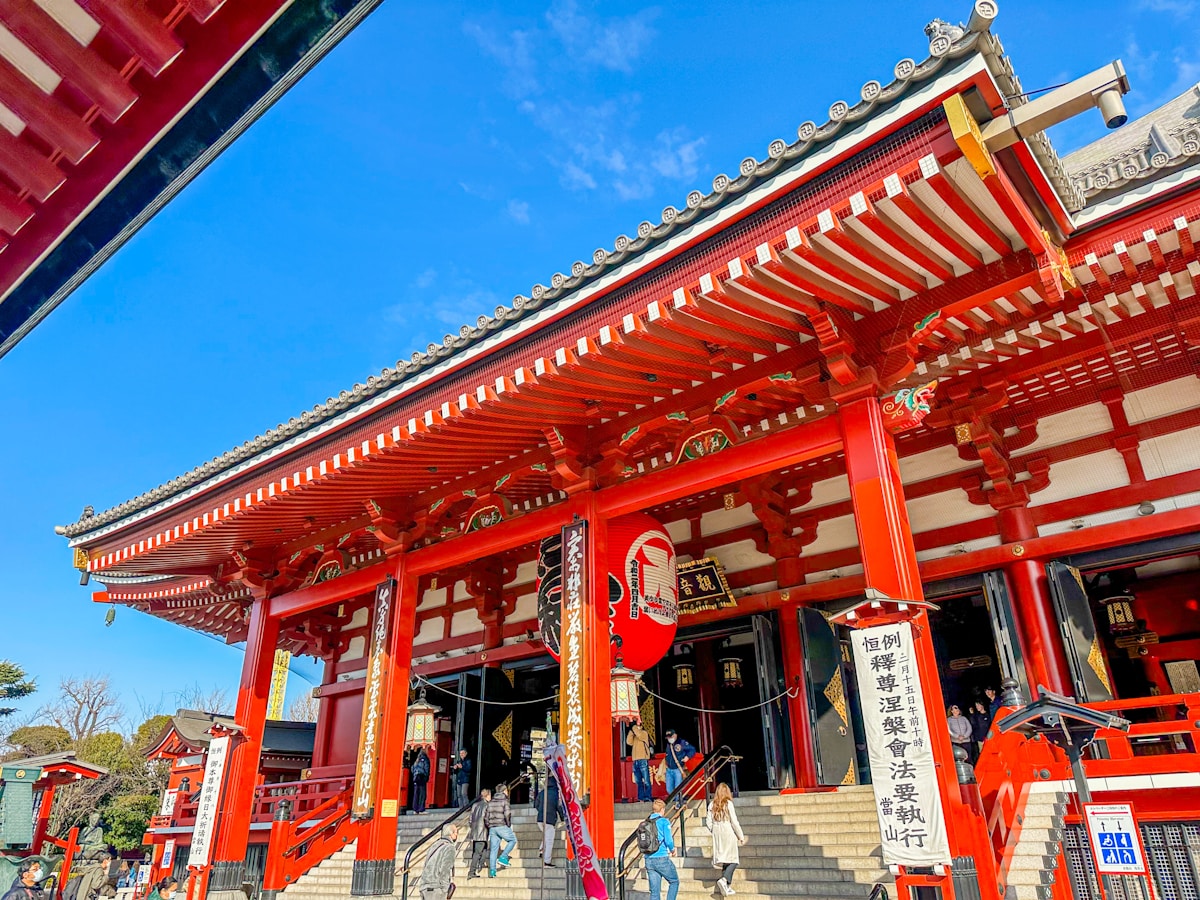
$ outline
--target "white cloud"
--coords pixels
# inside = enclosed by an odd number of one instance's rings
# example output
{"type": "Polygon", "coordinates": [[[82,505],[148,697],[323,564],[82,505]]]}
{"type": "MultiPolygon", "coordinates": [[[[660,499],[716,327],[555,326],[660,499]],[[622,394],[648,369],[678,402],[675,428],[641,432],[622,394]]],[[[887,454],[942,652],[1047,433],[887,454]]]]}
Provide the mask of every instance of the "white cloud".
{"type": "MultiPolygon", "coordinates": [[[[647,55],[655,35],[651,24],[658,12],[651,7],[627,16],[606,16],[580,6],[579,0],[554,0],[540,25],[521,24],[518,28],[470,23],[465,29],[485,54],[497,61],[503,69],[503,89],[517,100],[516,107],[546,139],[538,141],[549,164],[558,170],[560,183],[569,190],[585,192],[609,187],[620,200],[647,198],[663,181],[686,187],[697,176],[704,139],[677,127],[661,132],[651,139],[638,133],[639,95],[623,90],[607,96],[597,86],[596,70],[633,75],[636,64],[647,55]],[[592,102],[580,103],[578,97],[596,97],[592,102]]],[[[620,79],[620,74],[598,79],[601,85],[620,79]]],[[[510,209],[515,221],[523,220],[510,209]]]]}
{"type": "Polygon", "coordinates": [[[425,289],[430,287],[435,281],[437,277],[437,271],[432,268],[428,268],[419,274],[413,284],[420,289],[425,289]]]}
{"type": "Polygon", "coordinates": [[[1138,0],[1137,9],[1160,13],[1166,13],[1181,18],[1191,14],[1196,6],[1194,0],[1138,0]]]}
{"type": "Polygon", "coordinates": [[[499,62],[505,73],[503,86],[512,96],[520,97],[535,93],[540,89],[534,61],[534,45],[538,37],[535,33],[522,30],[514,30],[504,33],[489,30],[474,22],[468,22],[464,27],[465,32],[476,41],[484,52],[499,62]]]}
{"type": "Polygon", "coordinates": [[[564,187],[573,190],[589,190],[597,188],[597,184],[592,175],[575,163],[569,160],[560,164],[561,173],[560,180],[564,187]]]}
{"type": "Polygon", "coordinates": [[[650,23],[657,14],[655,9],[646,9],[627,17],[598,20],[581,13],[575,0],[553,3],[545,17],[570,57],[579,62],[628,73],[632,72],[633,64],[655,36],[650,23]]]}
{"type": "Polygon", "coordinates": [[[528,202],[518,200],[514,198],[509,200],[507,206],[507,210],[510,217],[517,223],[523,225],[529,224],[530,220],[529,211],[530,207],[528,202]]]}

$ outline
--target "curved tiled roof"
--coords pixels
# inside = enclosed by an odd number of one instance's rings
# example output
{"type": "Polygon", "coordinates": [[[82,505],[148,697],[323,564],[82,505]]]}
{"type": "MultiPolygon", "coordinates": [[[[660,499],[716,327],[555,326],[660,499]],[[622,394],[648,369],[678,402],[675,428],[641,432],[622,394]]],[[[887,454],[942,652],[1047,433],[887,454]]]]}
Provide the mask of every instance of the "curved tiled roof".
{"type": "Polygon", "coordinates": [[[1152,112],[1095,142],[1065,156],[1063,163],[1077,189],[1083,193],[1089,203],[1124,190],[1132,184],[1156,178],[1184,165],[1191,165],[1200,155],[1200,84],[1197,84],[1152,112]]]}
{"type": "MultiPolygon", "coordinates": [[[[491,316],[480,315],[474,325],[464,324],[456,334],[446,334],[441,344],[433,344],[349,389],[178,477],[122,504],[58,529],[68,537],[79,537],[169,498],[281,444],[409,380],[489,336],[514,324],[538,309],[585,286],[652,247],[670,235],[699,220],[763,181],[809,156],[816,149],[907,94],[914,86],[930,80],[949,64],[979,52],[1005,95],[1023,104],[1021,86],[998,39],[988,30],[997,12],[994,0],[975,0],[973,26],[952,26],[936,20],[925,31],[930,36],[929,55],[920,63],[906,57],[894,65],[890,83],[871,80],[862,85],[857,102],[838,101],[829,108],[825,123],[806,121],[799,126],[795,142],[777,139],[769,143],[765,160],[748,157],[739,164],[736,176],[717,175],[708,194],[695,189],[687,195],[683,208],[666,207],[658,224],[643,220],[633,236],[618,235],[611,249],[595,249],[589,262],[575,261],[567,273],[552,274],[549,285],[535,284],[528,295],[516,294],[510,307],[497,306],[491,316]]],[[[1068,208],[1079,209],[1083,203],[1044,134],[1038,134],[1027,142],[1068,208]]]]}

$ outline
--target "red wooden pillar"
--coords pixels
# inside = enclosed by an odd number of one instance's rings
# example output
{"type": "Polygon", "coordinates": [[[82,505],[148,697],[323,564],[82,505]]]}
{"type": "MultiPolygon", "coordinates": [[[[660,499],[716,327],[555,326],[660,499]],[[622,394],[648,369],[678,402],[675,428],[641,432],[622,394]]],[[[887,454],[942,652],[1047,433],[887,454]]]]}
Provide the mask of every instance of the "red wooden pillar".
{"type": "MultiPolygon", "coordinates": [[[[1014,611],[1022,639],[1027,672],[1031,691],[1036,692],[1038,686],[1043,685],[1055,692],[1068,695],[1073,692],[1047,581],[1044,561],[1020,558],[1005,567],[1012,587],[1014,611]]],[[[1008,544],[1038,537],[1028,507],[1013,507],[998,510],[997,518],[1001,540],[1008,544]]]]}
{"type": "Polygon", "coordinates": [[[815,745],[807,699],[807,685],[797,607],[784,605],[779,611],[780,635],[786,686],[791,692],[787,699],[789,715],[794,768],[797,788],[804,789],[815,788],[818,784],[815,754],[815,745]]]}
{"type": "MultiPolygon", "coordinates": [[[[598,859],[603,861],[615,858],[615,781],[613,768],[614,748],[611,702],[611,645],[608,584],[608,535],[607,520],[599,510],[595,492],[586,490],[572,498],[572,512],[587,521],[587,589],[583,612],[583,676],[587,685],[589,702],[585,704],[585,732],[588,737],[582,783],[576,786],[578,793],[589,800],[584,816],[598,859]]],[[[560,685],[565,686],[568,680],[560,675],[560,685]]]]}
{"type": "Polygon", "coordinates": [[[274,658],[280,629],[279,620],[269,615],[266,598],[256,599],[251,609],[246,647],[234,720],[242,733],[231,748],[225,774],[211,865],[205,893],[208,897],[225,892],[242,897],[241,885],[245,878],[245,861],[259,767],[274,658]]]}
{"type": "MultiPolygon", "coordinates": [[[[923,595],[913,539],[907,515],[894,440],[884,426],[878,400],[871,396],[841,404],[839,412],[848,478],[867,587],[895,600],[922,601],[923,595]]],[[[937,726],[945,719],[945,708],[927,616],[922,612],[914,618],[915,647],[932,743],[935,769],[944,813],[951,857],[976,856],[981,886],[990,880],[986,875],[994,871],[994,859],[982,821],[972,822],[973,813],[963,804],[948,730],[937,726]]],[[[938,879],[945,899],[953,900],[954,892],[952,881],[948,874],[938,879]]],[[[905,875],[897,881],[901,896],[908,895],[905,875]]],[[[994,891],[986,890],[983,897],[997,896],[994,891]]]]}
{"type": "Polygon", "coordinates": [[[418,577],[406,571],[405,557],[401,556],[396,573],[398,595],[394,606],[388,654],[384,667],[384,707],[380,717],[379,748],[375,762],[377,783],[373,816],[365,822],[358,839],[351,883],[351,894],[356,896],[387,895],[393,894],[398,820],[402,779],[413,643],[415,635],[415,613],[419,600],[418,577]]]}

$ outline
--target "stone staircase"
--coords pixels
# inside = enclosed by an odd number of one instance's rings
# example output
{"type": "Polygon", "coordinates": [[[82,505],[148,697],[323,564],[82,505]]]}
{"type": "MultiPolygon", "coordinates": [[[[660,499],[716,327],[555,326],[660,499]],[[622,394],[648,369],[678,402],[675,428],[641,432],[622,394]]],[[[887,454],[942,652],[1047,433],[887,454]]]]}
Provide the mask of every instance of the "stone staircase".
{"type": "MultiPolygon", "coordinates": [[[[738,896],[750,900],[797,897],[826,900],[837,898],[867,898],[876,882],[893,882],[882,863],[874,798],[870,787],[854,787],[826,793],[781,795],[773,793],[742,795],[734,804],[749,842],[741,849],[741,864],[733,882],[738,896]]],[[[514,807],[513,827],[519,841],[508,869],[500,869],[495,880],[487,877],[486,866],[479,879],[467,880],[470,842],[463,842],[455,874],[457,900],[539,900],[543,897],[558,900],[566,895],[564,833],[560,825],[553,861],[557,867],[543,868],[537,852],[541,833],[532,807],[514,807]]],[[[719,872],[710,865],[711,836],[702,824],[700,803],[691,805],[686,817],[687,853],[674,859],[681,878],[679,900],[720,897],[715,885],[719,872]]],[[[348,845],[298,880],[283,893],[290,900],[344,900],[348,897],[355,846],[348,845]]],[[[404,816],[399,823],[396,895],[401,893],[400,865],[407,847],[448,815],[445,810],[418,816],[404,816]]],[[[649,811],[649,804],[620,804],[615,814],[618,846],[649,811]]],[[[627,880],[627,900],[648,900],[648,883],[639,862],[627,880]]],[[[420,898],[415,886],[423,862],[423,858],[414,861],[407,900],[420,898]]]]}
{"type": "Polygon", "coordinates": [[[1068,796],[1061,792],[1040,792],[1030,794],[1024,811],[1021,830],[1008,874],[1006,900],[1048,900],[1052,895],[1052,886],[1057,877],[1068,878],[1067,872],[1057,872],[1063,834],[1063,820],[1067,806],[1068,796]]]}

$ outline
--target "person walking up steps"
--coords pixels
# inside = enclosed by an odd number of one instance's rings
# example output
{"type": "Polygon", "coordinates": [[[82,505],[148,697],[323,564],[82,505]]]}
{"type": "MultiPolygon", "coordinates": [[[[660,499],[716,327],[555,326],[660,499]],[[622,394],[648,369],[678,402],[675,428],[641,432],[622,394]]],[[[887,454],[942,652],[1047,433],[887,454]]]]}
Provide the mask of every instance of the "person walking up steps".
{"type": "MultiPolygon", "coordinates": [[[[679,737],[674,729],[668,729],[665,734],[667,741],[665,764],[665,781],[667,794],[670,795],[683,781],[687,773],[686,763],[698,754],[696,748],[684,739],[679,737]]],[[[682,806],[683,798],[676,798],[675,803],[677,807],[682,806]]]]}
{"type": "Polygon", "coordinates": [[[447,900],[452,890],[458,831],[458,826],[452,822],[444,827],[441,835],[428,852],[418,886],[422,900],[447,900]]]}
{"type": "Polygon", "coordinates": [[[496,787],[494,794],[487,807],[485,820],[489,830],[490,855],[489,877],[496,877],[497,863],[504,868],[510,865],[509,855],[518,842],[511,826],[511,812],[506,785],[501,784],[496,787]],[[501,842],[505,847],[501,850],[501,842]]]}
{"type": "Polygon", "coordinates": [[[730,788],[725,783],[719,783],[716,789],[714,798],[708,806],[706,820],[707,826],[712,835],[712,866],[723,871],[717,882],[717,888],[726,896],[736,893],[731,885],[734,873],[740,862],[739,847],[745,844],[746,839],[737,817],[730,788]]]}
{"type": "Polygon", "coordinates": [[[675,849],[670,822],[664,815],[666,808],[665,800],[658,798],[653,801],[649,822],[655,825],[658,844],[657,849],[644,853],[644,861],[650,890],[651,900],[662,900],[661,885],[664,879],[668,885],[666,900],[676,900],[679,889],[679,877],[674,864],[670,857],[674,855],[675,849]]]}
{"type": "Polygon", "coordinates": [[[478,877],[487,857],[489,834],[489,830],[486,821],[487,808],[493,792],[486,788],[481,790],[480,794],[472,806],[469,815],[469,833],[472,843],[472,857],[468,875],[468,879],[478,877]]]}
{"type": "Polygon", "coordinates": [[[538,822],[542,827],[543,836],[539,852],[545,867],[554,867],[553,859],[557,825],[560,819],[559,790],[557,781],[551,772],[547,770],[546,785],[539,791],[534,800],[538,822]]]}

